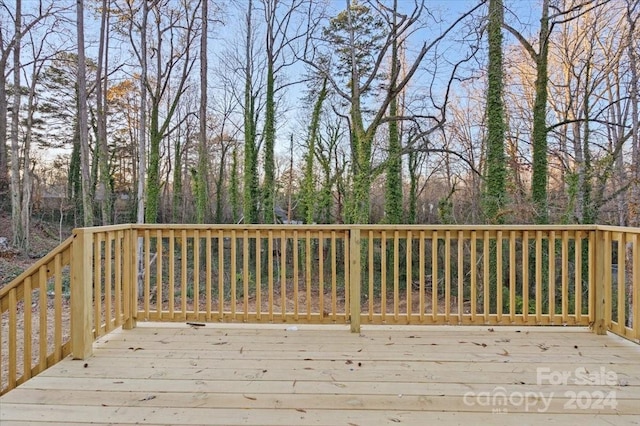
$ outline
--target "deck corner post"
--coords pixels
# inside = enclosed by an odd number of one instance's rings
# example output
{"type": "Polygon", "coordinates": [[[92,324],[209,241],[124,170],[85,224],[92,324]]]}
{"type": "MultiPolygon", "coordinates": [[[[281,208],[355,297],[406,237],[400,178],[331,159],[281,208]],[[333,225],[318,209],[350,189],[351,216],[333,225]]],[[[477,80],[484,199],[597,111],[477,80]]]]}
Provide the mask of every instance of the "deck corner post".
{"type": "Polygon", "coordinates": [[[352,333],[360,333],[361,297],[361,242],[360,229],[351,229],[350,231],[349,246],[349,260],[350,264],[349,271],[349,285],[350,307],[350,328],[352,333]]]}
{"type": "Polygon", "coordinates": [[[124,272],[125,282],[123,298],[125,315],[126,315],[123,325],[123,329],[128,330],[132,329],[136,327],[136,304],[137,298],[136,294],[137,286],[136,276],[137,260],[135,246],[135,233],[132,229],[128,229],[124,243],[124,253],[125,265],[124,272]]]}
{"type": "Polygon", "coordinates": [[[87,227],[73,230],[74,238],[72,247],[71,266],[71,345],[73,359],[86,359],[92,355],[93,333],[93,311],[92,307],[93,293],[93,234],[87,227]]]}
{"type": "Polygon", "coordinates": [[[594,292],[594,304],[593,331],[599,335],[605,335],[607,331],[607,327],[605,322],[607,301],[605,288],[606,282],[606,273],[605,250],[607,250],[604,232],[596,228],[595,235],[595,253],[594,272],[590,290],[594,292]]]}

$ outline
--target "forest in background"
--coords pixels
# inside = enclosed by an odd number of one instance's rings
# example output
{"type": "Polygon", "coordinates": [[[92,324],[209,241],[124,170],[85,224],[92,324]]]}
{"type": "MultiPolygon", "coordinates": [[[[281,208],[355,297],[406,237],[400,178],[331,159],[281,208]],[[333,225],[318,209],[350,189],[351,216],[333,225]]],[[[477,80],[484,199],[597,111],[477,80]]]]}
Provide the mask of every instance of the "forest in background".
{"type": "Polygon", "coordinates": [[[415,0],[97,0],[89,1],[0,1],[0,209],[10,213],[12,245],[27,254],[33,218],[80,226],[133,222],[216,223],[597,223],[637,226],[640,219],[640,152],[638,90],[640,0],[531,0],[524,16],[522,2],[510,0],[456,2],[456,8],[445,9],[446,2],[415,0]]]}

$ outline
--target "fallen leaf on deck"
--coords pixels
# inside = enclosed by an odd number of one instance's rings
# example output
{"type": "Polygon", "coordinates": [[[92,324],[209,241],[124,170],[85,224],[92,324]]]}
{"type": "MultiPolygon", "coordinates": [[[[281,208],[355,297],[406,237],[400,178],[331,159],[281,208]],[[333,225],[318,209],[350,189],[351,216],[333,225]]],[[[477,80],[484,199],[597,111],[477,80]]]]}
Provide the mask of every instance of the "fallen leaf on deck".
{"type": "Polygon", "coordinates": [[[397,418],[389,418],[390,421],[397,423],[401,423],[401,420],[397,418]]]}
{"type": "Polygon", "coordinates": [[[487,347],[487,345],[488,344],[484,343],[470,342],[477,346],[487,347]]]}
{"type": "Polygon", "coordinates": [[[489,328],[488,331],[490,332],[494,332],[495,331],[494,328],[489,328]]]}
{"type": "Polygon", "coordinates": [[[348,360],[344,363],[348,365],[354,364],[353,363],[353,362],[354,361],[348,360]]]}
{"type": "Polygon", "coordinates": [[[249,400],[253,400],[254,401],[258,399],[255,397],[251,397],[243,394],[243,397],[249,400]]]}
{"type": "Polygon", "coordinates": [[[304,409],[298,408],[297,407],[296,411],[304,413],[308,412],[304,409]]]}
{"type": "Polygon", "coordinates": [[[155,399],[157,397],[154,395],[149,395],[139,400],[140,401],[146,401],[155,399]]]}
{"type": "Polygon", "coordinates": [[[503,353],[498,353],[498,355],[505,356],[509,356],[509,352],[505,349],[503,349],[503,353]]]}
{"type": "Polygon", "coordinates": [[[142,350],[145,348],[139,347],[130,347],[127,349],[134,351],[142,350]]]}
{"type": "Polygon", "coordinates": [[[190,322],[185,323],[195,328],[199,327],[203,327],[207,325],[203,323],[190,322]]]}

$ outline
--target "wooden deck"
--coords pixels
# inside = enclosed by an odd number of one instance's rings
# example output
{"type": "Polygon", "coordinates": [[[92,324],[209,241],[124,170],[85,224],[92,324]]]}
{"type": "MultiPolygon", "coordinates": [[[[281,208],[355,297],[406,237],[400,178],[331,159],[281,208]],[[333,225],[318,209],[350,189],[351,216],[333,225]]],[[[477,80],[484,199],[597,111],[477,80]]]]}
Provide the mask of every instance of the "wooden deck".
{"type": "Polygon", "coordinates": [[[503,327],[449,326],[405,327],[364,326],[360,335],[350,333],[345,326],[207,324],[201,328],[178,324],[144,323],[129,331],[116,330],[94,342],[94,355],[85,362],[66,359],[0,398],[0,424],[64,424],[349,425],[407,424],[563,424],[640,424],[640,346],[613,335],[599,336],[583,328],[559,327],[503,327]]]}

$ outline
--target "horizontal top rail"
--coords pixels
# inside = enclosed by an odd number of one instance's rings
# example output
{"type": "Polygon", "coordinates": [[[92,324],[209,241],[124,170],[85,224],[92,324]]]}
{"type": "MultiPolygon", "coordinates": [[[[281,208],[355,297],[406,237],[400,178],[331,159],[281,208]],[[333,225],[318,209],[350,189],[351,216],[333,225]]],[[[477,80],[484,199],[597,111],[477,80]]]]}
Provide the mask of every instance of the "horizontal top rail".
{"type": "Polygon", "coordinates": [[[495,231],[499,230],[506,231],[589,231],[602,230],[617,231],[624,230],[628,232],[640,232],[640,228],[631,228],[594,225],[439,225],[415,225],[351,224],[228,224],[128,224],[126,225],[118,225],[78,228],[89,232],[106,232],[131,229],[140,230],[207,230],[211,229],[222,230],[279,230],[298,230],[309,231],[320,230],[324,231],[373,230],[393,231],[397,230],[424,231],[486,231],[495,231]]]}

